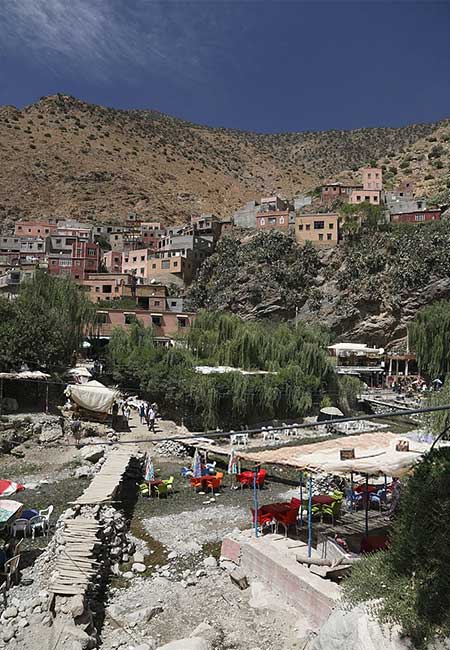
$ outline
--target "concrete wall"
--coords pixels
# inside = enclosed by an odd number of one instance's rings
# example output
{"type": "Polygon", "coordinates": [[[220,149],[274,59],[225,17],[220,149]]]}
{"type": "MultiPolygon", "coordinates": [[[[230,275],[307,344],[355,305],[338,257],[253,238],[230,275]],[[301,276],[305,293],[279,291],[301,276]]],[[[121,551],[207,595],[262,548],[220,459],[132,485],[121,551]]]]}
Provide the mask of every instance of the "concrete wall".
{"type": "Polygon", "coordinates": [[[233,216],[233,222],[236,227],[247,228],[256,228],[256,214],[258,210],[259,206],[255,201],[250,201],[237,211],[233,216]]]}

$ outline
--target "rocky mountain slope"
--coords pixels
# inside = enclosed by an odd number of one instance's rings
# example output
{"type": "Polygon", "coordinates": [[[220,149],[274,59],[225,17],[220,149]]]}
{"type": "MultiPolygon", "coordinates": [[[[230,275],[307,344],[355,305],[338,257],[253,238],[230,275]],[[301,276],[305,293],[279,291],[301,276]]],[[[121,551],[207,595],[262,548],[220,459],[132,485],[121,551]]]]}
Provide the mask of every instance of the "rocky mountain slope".
{"type": "Polygon", "coordinates": [[[407,324],[421,308],[437,300],[450,298],[450,260],[448,254],[450,243],[450,222],[442,221],[422,225],[386,226],[383,230],[362,231],[357,238],[329,251],[319,251],[309,246],[300,249],[283,233],[269,232],[238,238],[225,238],[219,244],[215,254],[205,262],[198,278],[190,290],[189,299],[193,307],[232,311],[246,318],[298,319],[325,325],[339,341],[349,339],[370,344],[400,349],[404,348],[407,324]]]}
{"type": "Polygon", "coordinates": [[[324,179],[374,161],[387,161],[388,166],[401,168],[400,176],[407,172],[399,160],[407,159],[411,174],[425,178],[429,173],[428,166],[420,164],[434,147],[439,146],[439,169],[433,162],[433,191],[444,185],[449,170],[448,145],[450,138],[449,121],[398,128],[378,128],[341,131],[261,134],[200,126],[150,110],[117,110],[87,103],[66,95],[59,94],[45,98],[21,110],[8,106],[0,107],[0,220],[12,220],[20,216],[61,215],[119,222],[128,212],[137,212],[146,218],[161,219],[166,223],[180,221],[193,212],[213,212],[224,218],[245,201],[275,191],[289,196],[312,189],[324,179]]]}

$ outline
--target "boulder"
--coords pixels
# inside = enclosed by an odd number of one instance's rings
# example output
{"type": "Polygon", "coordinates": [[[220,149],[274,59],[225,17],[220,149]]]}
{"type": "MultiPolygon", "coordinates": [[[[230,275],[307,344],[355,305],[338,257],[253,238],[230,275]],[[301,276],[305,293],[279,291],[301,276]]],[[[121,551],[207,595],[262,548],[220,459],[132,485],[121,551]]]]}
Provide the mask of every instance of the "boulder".
{"type": "Polygon", "coordinates": [[[54,442],[62,438],[64,434],[61,425],[57,422],[48,421],[43,423],[39,437],[39,442],[42,444],[49,444],[54,442]]]}
{"type": "Polygon", "coordinates": [[[320,629],[316,638],[307,646],[307,650],[381,650],[410,650],[410,643],[401,637],[398,629],[384,629],[376,620],[369,616],[366,609],[362,607],[356,607],[350,610],[335,609],[325,623],[320,629]]]}
{"type": "Polygon", "coordinates": [[[18,609],[14,606],[11,606],[6,608],[2,616],[6,619],[11,619],[17,617],[18,613],[18,609]]]}
{"type": "Polygon", "coordinates": [[[216,558],[215,558],[212,556],[207,556],[203,561],[203,565],[208,568],[216,568],[218,564],[216,558]]]}
{"type": "Polygon", "coordinates": [[[146,571],[146,567],[145,564],[137,562],[134,562],[131,567],[132,571],[139,573],[143,573],[146,571]]]}
{"type": "Polygon", "coordinates": [[[90,466],[83,466],[76,469],[75,474],[74,473],[75,478],[92,478],[95,474],[95,473],[94,469],[90,466]]]}
{"type": "Polygon", "coordinates": [[[209,642],[205,639],[201,637],[191,637],[174,641],[159,647],[158,650],[211,650],[211,646],[209,642]]]}
{"type": "Polygon", "coordinates": [[[93,445],[89,445],[84,447],[80,451],[80,456],[82,460],[88,462],[92,463],[96,463],[99,459],[103,457],[105,453],[105,448],[101,446],[93,445]]]}

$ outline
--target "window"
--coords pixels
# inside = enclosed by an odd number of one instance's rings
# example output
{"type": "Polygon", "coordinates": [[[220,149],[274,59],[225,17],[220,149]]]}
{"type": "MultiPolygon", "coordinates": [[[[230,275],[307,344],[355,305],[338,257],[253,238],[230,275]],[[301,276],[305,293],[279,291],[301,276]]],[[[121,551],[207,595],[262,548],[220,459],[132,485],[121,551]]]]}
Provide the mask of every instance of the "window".
{"type": "Polygon", "coordinates": [[[314,221],[314,230],[320,230],[324,229],[325,226],[324,221],[314,221]]]}
{"type": "Polygon", "coordinates": [[[102,292],[105,293],[109,294],[112,293],[112,286],[110,285],[103,285],[102,288],[102,292]]]}
{"type": "Polygon", "coordinates": [[[87,254],[92,257],[96,256],[96,250],[91,248],[87,250],[87,254]]]}
{"type": "Polygon", "coordinates": [[[425,215],[423,214],[416,214],[415,217],[415,221],[417,222],[421,221],[425,221],[425,215]]]}
{"type": "Polygon", "coordinates": [[[51,263],[52,265],[56,265],[57,264],[57,260],[52,260],[51,263]]]}
{"type": "Polygon", "coordinates": [[[61,259],[60,262],[60,266],[68,266],[66,267],[72,266],[72,260],[68,259],[61,259]]]}
{"type": "Polygon", "coordinates": [[[178,261],[174,261],[174,262],[173,266],[176,267],[178,267],[178,261]]]}
{"type": "Polygon", "coordinates": [[[170,269],[170,260],[162,260],[161,267],[163,269],[170,269]]]}
{"type": "Polygon", "coordinates": [[[155,300],[154,303],[155,308],[156,306],[160,306],[160,302],[159,300],[155,300]]]}
{"type": "Polygon", "coordinates": [[[321,232],[318,236],[319,241],[322,241],[323,239],[323,235],[321,232]]]}
{"type": "Polygon", "coordinates": [[[368,173],[368,177],[370,180],[371,176],[371,173],[368,173]]]}
{"type": "Polygon", "coordinates": [[[38,227],[37,232],[40,233],[41,231],[40,227],[39,229],[38,227]]]}
{"type": "Polygon", "coordinates": [[[374,202],[377,202],[378,201],[378,197],[376,194],[373,198],[374,202]]]}
{"type": "Polygon", "coordinates": [[[132,260],[133,262],[137,262],[137,257],[133,257],[132,260]]]}
{"type": "Polygon", "coordinates": [[[143,261],[145,261],[145,256],[141,256],[140,260],[143,261]]]}
{"type": "Polygon", "coordinates": [[[176,307],[177,303],[176,301],[171,301],[171,305],[172,307],[176,307]]]}
{"type": "Polygon", "coordinates": [[[152,264],[152,268],[155,269],[156,269],[157,265],[156,264],[152,264]]]}
{"type": "Polygon", "coordinates": [[[310,224],[306,224],[305,229],[309,231],[310,229],[310,224]]]}
{"type": "Polygon", "coordinates": [[[359,195],[357,195],[356,198],[357,201],[361,201],[361,196],[359,195]]]}
{"type": "Polygon", "coordinates": [[[136,322],[137,321],[136,316],[134,313],[127,313],[125,314],[124,315],[124,320],[125,324],[132,324],[136,322]]]}
{"type": "Polygon", "coordinates": [[[56,244],[61,244],[61,239],[56,239],[56,244]]]}
{"type": "Polygon", "coordinates": [[[328,226],[330,230],[334,228],[334,223],[330,222],[328,225],[328,226]]]}
{"type": "Polygon", "coordinates": [[[18,226],[18,230],[22,230],[22,226],[18,226]]]}
{"type": "Polygon", "coordinates": [[[422,202],[420,201],[418,201],[417,204],[418,209],[422,209],[422,202]]]}
{"type": "Polygon", "coordinates": [[[370,201],[370,196],[365,196],[364,200],[366,201],[370,201]]]}
{"type": "Polygon", "coordinates": [[[158,316],[152,315],[152,324],[158,327],[160,327],[162,321],[161,316],[158,316]]]}
{"type": "Polygon", "coordinates": [[[42,244],[37,244],[37,248],[38,250],[42,250],[43,246],[42,244]]]}
{"type": "Polygon", "coordinates": [[[280,225],[284,224],[285,220],[283,216],[280,216],[279,221],[280,225]]]}
{"type": "Polygon", "coordinates": [[[268,220],[268,224],[273,225],[275,225],[277,221],[276,218],[277,217],[269,217],[268,220]]]}
{"type": "Polygon", "coordinates": [[[330,240],[332,239],[332,235],[331,233],[327,233],[327,240],[331,241],[330,240]]]}
{"type": "Polygon", "coordinates": [[[377,171],[375,174],[376,179],[380,178],[379,177],[379,173],[377,171]]]}
{"type": "Polygon", "coordinates": [[[263,226],[265,225],[265,220],[264,218],[260,218],[260,225],[263,226]]]}
{"type": "Polygon", "coordinates": [[[114,240],[117,241],[119,237],[118,235],[114,235],[114,240]]]}
{"type": "Polygon", "coordinates": [[[118,293],[119,291],[119,287],[116,286],[114,289],[115,293],[118,293]]]}
{"type": "Polygon", "coordinates": [[[180,328],[184,328],[187,326],[188,322],[187,323],[187,318],[179,317],[176,319],[178,320],[178,324],[180,328]]]}
{"type": "Polygon", "coordinates": [[[303,229],[303,224],[300,224],[299,226],[299,230],[302,231],[303,229]]]}

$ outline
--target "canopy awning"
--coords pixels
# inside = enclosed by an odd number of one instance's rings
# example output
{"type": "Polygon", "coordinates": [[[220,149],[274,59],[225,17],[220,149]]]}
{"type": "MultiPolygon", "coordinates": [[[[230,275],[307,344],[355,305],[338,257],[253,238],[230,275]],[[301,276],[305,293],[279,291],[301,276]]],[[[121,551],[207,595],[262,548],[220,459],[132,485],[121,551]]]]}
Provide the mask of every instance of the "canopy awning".
{"type": "Polygon", "coordinates": [[[409,451],[397,451],[396,445],[407,438],[388,432],[374,432],[323,441],[305,445],[275,449],[271,449],[250,453],[237,453],[244,460],[260,463],[267,463],[284,465],[293,467],[301,471],[307,471],[337,475],[356,473],[373,475],[400,476],[408,472],[430,448],[430,444],[409,440],[409,451]],[[342,460],[340,452],[344,449],[354,449],[354,458],[342,460]]]}

